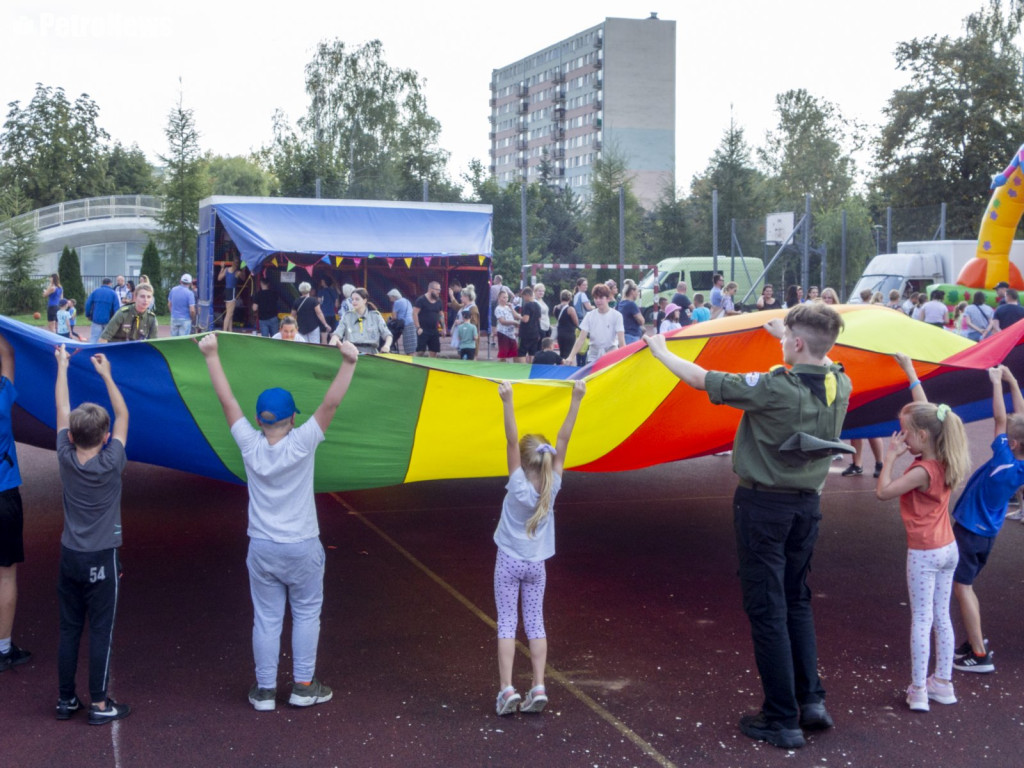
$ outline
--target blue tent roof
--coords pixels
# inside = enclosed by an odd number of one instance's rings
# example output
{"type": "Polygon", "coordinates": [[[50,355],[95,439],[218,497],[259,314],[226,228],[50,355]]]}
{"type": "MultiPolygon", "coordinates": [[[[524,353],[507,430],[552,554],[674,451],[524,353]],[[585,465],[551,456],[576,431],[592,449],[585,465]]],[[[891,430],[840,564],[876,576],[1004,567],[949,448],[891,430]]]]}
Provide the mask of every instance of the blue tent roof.
{"type": "Polygon", "coordinates": [[[320,256],[403,257],[474,255],[491,255],[492,245],[491,221],[493,209],[489,205],[280,198],[212,197],[200,202],[200,222],[208,222],[207,213],[213,210],[251,270],[257,271],[264,258],[276,253],[320,256]]]}

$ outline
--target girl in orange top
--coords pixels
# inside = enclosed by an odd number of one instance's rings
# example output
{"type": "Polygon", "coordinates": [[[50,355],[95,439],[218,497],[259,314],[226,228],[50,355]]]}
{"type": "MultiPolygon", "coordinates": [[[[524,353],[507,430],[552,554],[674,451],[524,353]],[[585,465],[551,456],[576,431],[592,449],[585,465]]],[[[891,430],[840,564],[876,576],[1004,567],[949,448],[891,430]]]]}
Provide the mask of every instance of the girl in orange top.
{"type": "Polygon", "coordinates": [[[908,552],[906,571],[912,616],[911,636],[912,682],[907,692],[907,702],[911,710],[928,711],[929,699],[945,704],[956,703],[951,677],[955,641],[949,611],[953,575],[959,557],[949,517],[949,500],[953,489],[966,478],[971,468],[966,435],[962,421],[948,406],[928,403],[909,358],[899,353],[895,357],[907,375],[914,401],[900,409],[900,431],[891,437],[876,488],[876,497],[882,501],[899,497],[900,513],[907,532],[908,552]],[[904,473],[894,479],[891,473],[896,459],[909,452],[915,458],[904,473]],[[936,638],[936,672],[928,678],[931,631],[934,623],[936,638]]]}

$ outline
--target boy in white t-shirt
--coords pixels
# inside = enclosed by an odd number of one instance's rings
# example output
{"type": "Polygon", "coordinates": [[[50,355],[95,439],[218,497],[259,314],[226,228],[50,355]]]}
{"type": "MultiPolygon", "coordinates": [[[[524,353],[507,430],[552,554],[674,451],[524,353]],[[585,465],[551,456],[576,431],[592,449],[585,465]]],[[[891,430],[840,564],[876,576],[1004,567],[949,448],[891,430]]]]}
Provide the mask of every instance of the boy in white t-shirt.
{"type": "Polygon", "coordinates": [[[276,387],[261,393],[255,406],[259,430],[250,426],[233,394],[219,358],[216,335],[210,333],[199,342],[213,386],[242,455],[249,487],[248,528],[250,543],[247,560],[254,611],[253,646],[257,679],[248,696],[257,711],[272,711],[276,705],[277,669],[286,598],[292,614],[293,685],[289,703],[295,706],[310,706],[331,700],[333,691],[314,677],[323,595],[324,551],[320,542],[313,488],[314,454],[350,385],[358,357],[357,348],[349,342],[338,344],[342,359],[339,369],[313,416],[296,429],[294,415],[299,412],[290,392],[276,387]]]}
{"type": "Polygon", "coordinates": [[[623,315],[610,307],[611,292],[606,285],[597,285],[592,294],[595,305],[595,310],[587,313],[580,325],[580,333],[567,360],[571,361],[576,359],[576,355],[588,339],[590,343],[586,359],[587,364],[595,362],[599,357],[617,347],[625,346],[623,315]]]}

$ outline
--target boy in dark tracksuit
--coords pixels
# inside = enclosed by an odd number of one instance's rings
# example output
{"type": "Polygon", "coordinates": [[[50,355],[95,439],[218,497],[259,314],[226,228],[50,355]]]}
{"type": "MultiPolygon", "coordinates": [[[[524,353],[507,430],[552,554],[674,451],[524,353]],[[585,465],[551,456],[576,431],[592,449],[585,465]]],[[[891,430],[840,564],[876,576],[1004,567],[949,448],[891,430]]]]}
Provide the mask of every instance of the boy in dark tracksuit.
{"type": "Polygon", "coordinates": [[[55,389],[58,463],[63,490],[64,523],[58,586],[60,617],[60,636],[58,656],[59,696],[56,711],[57,720],[67,720],[82,705],[74,692],[79,646],[86,620],[89,624],[89,682],[91,701],[89,725],[100,725],[129,716],[130,708],[107,697],[112,638],[119,588],[120,567],[117,550],[121,543],[121,475],[126,464],[125,448],[128,429],[128,408],[112,377],[110,363],[102,353],[91,356],[92,365],[103,380],[115,415],[112,428],[107,410],[93,403],[84,403],[71,411],[68,384],[69,355],[62,344],[56,352],[58,369],[55,389]]]}

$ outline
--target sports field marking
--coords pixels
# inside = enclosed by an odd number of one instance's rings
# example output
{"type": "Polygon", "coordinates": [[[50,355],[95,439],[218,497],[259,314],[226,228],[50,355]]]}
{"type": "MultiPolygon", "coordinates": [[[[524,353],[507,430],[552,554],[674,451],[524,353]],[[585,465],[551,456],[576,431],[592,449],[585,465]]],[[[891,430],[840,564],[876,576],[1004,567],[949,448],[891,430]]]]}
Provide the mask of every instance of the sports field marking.
{"type": "MultiPolygon", "coordinates": [[[[497,630],[496,622],[451,585],[430,569],[390,536],[352,506],[338,494],[333,492],[328,494],[359,521],[372,531],[474,615],[492,629],[497,630]]],[[[576,698],[598,716],[609,724],[663,768],[677,768],[674,764],[624,723],[580,689],[567,677],[549,664],[545,671],[546,675],[562,685],[576,698]]],[[[520,641],[516,641],[516,646],[520,653],[529,658],[528,648],[520,641]]]]}

